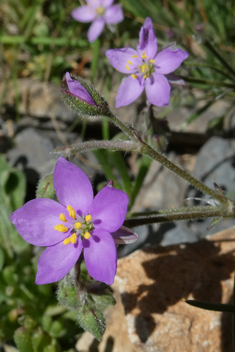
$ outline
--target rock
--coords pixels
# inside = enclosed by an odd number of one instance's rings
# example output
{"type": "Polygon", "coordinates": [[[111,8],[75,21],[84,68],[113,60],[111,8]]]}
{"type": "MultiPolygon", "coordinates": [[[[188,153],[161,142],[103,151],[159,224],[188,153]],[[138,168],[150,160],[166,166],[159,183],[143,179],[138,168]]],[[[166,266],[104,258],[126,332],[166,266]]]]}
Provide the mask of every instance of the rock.
{"type": "MultiPolygon", "coordinates": [[[[20,101],[18,108],[20,113],[24,116],[31,116],[31,118],[43,118],[54,117],[70,123],[73,122],[77,115],[76,113],[69,109],[67,107],[64,103],[61,98],[60,87],[52,83],[42,82],[28,78],[29,79],[19,79],[18,82],[19,93],[20,97],[19,101],[20,101]]],[[[15,99],[14,98],[15,94],[15,90],[11,82],[8,92],[4,101],[4,104],[10,107],[14,106],[15,99]]],[[[0,95],[4,88],[4,84],[0,84],[0,95]]]]}
{"type": "Polygon", "coordinates": [[[137,251],[129,256],[119,260],[114,286],[116,297],[121,294],[123,306],[119,303],[107,311],[107,318],[109,322],[101,343],[95,344],[95,340],[86,332],[78,342],[77,347],[78,351],[88,352],[93,351],[105,352],[108,341],[112,341],[112,352],[128,351],[143,352],[232,352],[232,320],[230,314],[199,309],[185,303],[186,298],[215,303],[231,303],[233,291],[233,273],[235,265],[235,226],[203,240],[197,243],[176,245],[166,247],[156,246],[137,251]]]}
{"type": "MultiPolygon", "coordinates": [[[[205,183],[209,188],[214,188],[213,181],[224,190],[226,194],[234,191],[234,177],[235,157],[234,153],[235,147],[235,141],[233,140],[225,139],[217,137],[213,137],[202,147],[198,153],[193,173],[195,177],[205,183]]],[[[195,234],[199,238],[205,237],[207,235],[213,234],[225,228],[228,228],[234,225],[234,220],[227,220],[221,221],[209,230],[206,229],[210,226],[212,219],[205,219],[203,220],[190,222],[188,226],[191,232],[195,234]]],[[[185,194],[185,198],[192,197],[197,197],[214,202],[207,196],[202,195],[202,193],[189,187],[185,194]]],[[[204,200],[199,203],[202,205],[206,204],[204,200]]],[[[192,204],[198,204],[198,201],[194,200],[192,204]]],[[[234,197],[231,193],[231,197],[234,198],[234,197]]]]}

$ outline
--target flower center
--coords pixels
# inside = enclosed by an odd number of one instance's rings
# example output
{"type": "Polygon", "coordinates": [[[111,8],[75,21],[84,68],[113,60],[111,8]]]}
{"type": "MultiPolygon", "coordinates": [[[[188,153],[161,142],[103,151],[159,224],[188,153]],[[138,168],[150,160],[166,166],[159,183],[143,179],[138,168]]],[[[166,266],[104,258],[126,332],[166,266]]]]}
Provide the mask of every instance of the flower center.
{"type": "Polygon", "coordinates": [[[66,245],[70,243],[76,244],[77,242],[77,236],[79,236],[82,238],[89,239],[91,235],[90,236],[90,231],[94,229],[94,227],[92,223],[91,224],[92,216],[89,214],[84,217],[79,216],[74,209],[69,205],[68,204],[67,209],[69,213],[69,217],[72,219],[66,219],[66,218],[65,214],[61,213],[59,217],[60,220],[66,224],[61,224],[55,225],[54,229],[60,232],[64,233],[69,231],[71,235],[62,242],[66,245]]]}
{"type": "Polygon", "coordinates": [[[101,7],[98,7],[96,10],[97,15],[99,16],[103,16],[105,12],[105,8],[101,7]]]}
{"type": "MultiPolygon", "coordinates": [[[[154,66],[155,60],[153,59],[148,60],[148,56],[144,53],[146,52],[144,50],[141,57],[142,61],[142,64],[137,66],[137,71],[130,76],[134,79],[140,76],[143,76],[144,80],[145,79],[152,75],[152,74],[155,70],[154,66]]],[[[133,62],[129,60],[127,60],[126,68],[129,72],[130,70],[130,65],[133,65],[133,62]]],[[[138,55],[132,55],[131,58],[138,58],[138,55]]]]}

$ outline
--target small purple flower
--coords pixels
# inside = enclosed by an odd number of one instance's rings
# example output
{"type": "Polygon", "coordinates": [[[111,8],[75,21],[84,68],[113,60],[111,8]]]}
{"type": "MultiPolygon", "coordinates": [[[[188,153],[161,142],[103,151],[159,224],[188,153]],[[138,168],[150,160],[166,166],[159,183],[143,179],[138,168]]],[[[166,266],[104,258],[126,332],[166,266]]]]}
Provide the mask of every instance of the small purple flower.
{"type": "Polygon", "coordinates": [[[106,52],[106,55],[110,61],[111,65],[116,69],[122,73],[131,74],[130,76],[123,80],[119,88],[116,99],[116,106],[117,108],[128,105],[138,98],[145,88],[148,101],[152,104],[158,106],[169,105],[170,93],[171,87],[166,76],[177,69],[181,65],[182,61],[188,57],[188,53],[180,49],[172,50],[172,48],[165,49],[157,54],[157,39],[155,35],[151,19],[147,17],[140,31],[139,38],[139,44],[136,51],[130,47],[118,49],[111,49],[106,52]]]}
{"type": "Polygon", "coordinates": [[[87,5],[81,6],[72,11],[71,16],[76,20],[80,22],[93,22],[88,31],[88,39],[90,43],[97,39],[102,32],[105,24],[112,25],[116,24],[122,21],[124,17],[122,9],[120,5],[121,4],[113,5],[114,0],[86,0],[87,5]]]}
{"type": "Polygon", "coordinates": [[[122,226],[127,212],[128,198],[126,193],[109,185],[105,187],[93,198],[93,192],[91,184],[84,172],[75,165],[60,157],[56,165],[53,177],[53,184],[60,203],[46,198],[39,198],[30,201],[10,215],[10,219],[24,240],[36,246],[48,246],[41,255],[38,262],[38,269],[36,277],[36,284],[45,284],[58,281],[64,277],[74,266],[83,250],[84,257],[89,274],[96,280],[103,282],[109,285],[113,283],[116,272],[117,262],[117,253],[115,243],[131,243],[137,239],[137,235],[130,230],[122,226]]]}

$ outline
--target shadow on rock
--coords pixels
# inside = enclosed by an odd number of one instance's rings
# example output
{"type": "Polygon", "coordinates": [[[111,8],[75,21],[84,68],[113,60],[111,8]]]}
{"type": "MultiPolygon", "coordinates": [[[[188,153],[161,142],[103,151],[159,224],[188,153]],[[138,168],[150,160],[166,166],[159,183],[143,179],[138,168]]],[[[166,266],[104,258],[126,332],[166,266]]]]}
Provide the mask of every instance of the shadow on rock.
{"type": "MultiPolygon", "coordinates": [[[[146,342],[148,338],[154,330],[157,324],[153,317],[153,313],[162,314],[170,307],[174,305],[178,302],[187,299],[191,293],[193,299],[207,302],[220,303],[222,298],[222,287],[221,282],[230,278],[235,266],[234,250],[226,254],[221,254],[219,245],[211,241],[203,240],[197,243],[174,246],[149,248],[143,250],[143,255],[152,259],[146,261],[142,261],[142,265],[146,274],[146,277],[150,278],[150,285],[140,284],[134,294],[126,292],[122,294],[122,300],[124,304],[126,314],[137,308],[139,312],[135,318],[135,325],[137,334],[142,342],[146,342]]],[[[227,331],[221,333],[227,336],[227,331]]]]}

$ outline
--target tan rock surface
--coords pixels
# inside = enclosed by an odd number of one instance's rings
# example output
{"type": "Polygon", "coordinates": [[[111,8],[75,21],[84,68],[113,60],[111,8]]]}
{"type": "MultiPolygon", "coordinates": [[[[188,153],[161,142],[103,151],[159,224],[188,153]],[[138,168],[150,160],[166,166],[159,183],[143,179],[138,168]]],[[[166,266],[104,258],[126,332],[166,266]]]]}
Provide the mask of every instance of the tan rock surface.
{"type": "Polygon", "coordinates": [[[114,286],[115,290],[120,292],[124,307],[119,303],[107,311],[107,329],[101,343],[96,343],[87,332],[77,344],[78,351],[127,352],[232,352],[232,322],[230,314],[203,310],[190,306],[184,302],[187,298],[216,303],[231,303],[233,287],[233,272],[235,268],[235,227],[217,234],[197,243],[163,247],[159,246],[137,251],[131,255],[118,261],[118,269],[114,286]]]}

